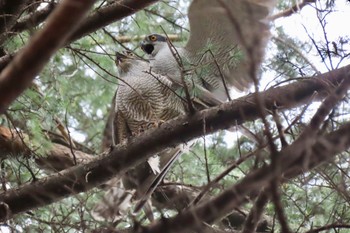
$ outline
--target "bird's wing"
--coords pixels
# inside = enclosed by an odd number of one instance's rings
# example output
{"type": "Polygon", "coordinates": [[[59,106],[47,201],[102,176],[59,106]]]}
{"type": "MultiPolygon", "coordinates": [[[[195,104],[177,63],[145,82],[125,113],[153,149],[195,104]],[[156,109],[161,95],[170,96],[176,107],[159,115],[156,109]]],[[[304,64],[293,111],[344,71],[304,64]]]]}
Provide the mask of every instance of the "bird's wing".
{"type": "MultiPolygon", "coordinates": [[[[198,90],[196,97],[193,100],[194,103],[205,108],[216,106],[217,106],[223,103],[223,101],[215,96],[213,93],[206,89],[201,86],[196,86],[196,87],[198,90]]],[[[202,109],[200,106],[199,110],[203,110],[202,109]]]]}
{"type": "MultiPolygon", "coordinates": [[[[113,141],[113,145],[116,145],[124,142],[124,140],[127,140],[132,134],[127,122],[123,114],[118,107],[116,99],[113,101],[114,105],[114,117],[112,126],[113,138],[112,136],[113,141]]],[[[115,95],[114,98],[117,98],[117,95],[115,95]]]]}
{"type": "MultiPolygon", "coordinates": [[[[253,80],[245,75],[251,68],[257,69],[260,64],[263,57],[265,46],[269,36],[268,23],[266,18],[275,4],[275,0],[194,0],[190,6],[188,14],[190,25],[190,35],[189,40],[185,48],[195,60],[200,61],[201,65],[208,63],[208,60],[215,61],[205,67],[209,69],[217,69],[218,65],[220,66],[220,71],[214,71],[216,78],[224,77],[226,82],[240,90],[244,90],[253,80]]],[[[205,80],[210,84],[213,80],[205,80]]]]}
{"type": "Polygon", "coordinates": [[[113,96],[111,103],[111,106],[109,110],[108,115],[102,137],[101,150],[104,151],[110,147],[111,145],[115,145],[114,124],[115,112],[116,104],[115,106],[116,98],[116,92],[113,96]]]}
{"type": "Polygon", "coordinates": [[[184,92],[186,88],[191,91],[196,93],[189,93],[192,98],[191,100],[198,110],[202,110],[210,107],[217,106],[225,102],[218,98],[211,92],[207,89],[200,85],[197,85],[191,82],[186,83],[186,87],[184,85],[180,82],[173,81],[172,85],[169,85],[173,91],[177,92],[176,96],[172,97],[175,98],[181,98],[185,105],[188,105],[187,101],[186,96],[184,92]],[[180,90],[182,91],[177,91],[180,90]]]}

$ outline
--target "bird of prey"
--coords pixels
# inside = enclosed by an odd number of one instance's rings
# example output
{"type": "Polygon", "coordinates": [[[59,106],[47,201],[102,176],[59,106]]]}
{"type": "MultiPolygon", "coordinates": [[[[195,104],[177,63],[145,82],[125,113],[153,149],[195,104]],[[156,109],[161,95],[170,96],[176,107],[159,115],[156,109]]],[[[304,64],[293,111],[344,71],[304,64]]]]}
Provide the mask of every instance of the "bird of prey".
{"type": "Polygon", "coordinates": [[[171,88],[172,82],[164,76],[155,74],[151,70],[148,62],[135,56],[129,51],[124,51],[124,53],[117,53],[116,58],[116,63],[118,68],[119,76],[121,80],[116,93],[115,101],[116,123],[121,120],[126,122],[126,126],[120,127],[124,124],[114,124],[118,127],[114,128],[116,144],[120,143],[129,137],[138,133],[153,124],[156,125],[160,123],[171,119],[185,113],[185,110],[182,101],[171,88]]]}
{"type": "Polygon", "coordinates": [[[175,47],[168,41],[166,36],[155,34],[148,35],[141,43],[142,50],[149,55],[150,63],[153,71],[166,76],[175,83],[186,85],[190,90],[192,95],[197,97],[205,102],[214,103],[223,102],[229,99],[229,89],[232,87],[239,90],[246,90],[254,80],[256,80],[258,68],[261,63],[264,54],[264,50],[269,37],[268,22],[267,18],[276,1],[274,0],[193,0],[189,8],[188,15],[190,26],[190,34],[189,39],[184,47],[175,47]]]}
{"type": "MultiPolygon", "coordinates": [[[[136,135],[147,129],[186,113],[186,108],[182,99],[177,96],[172,87],[172,82],[164,76],[152,73],[148,61],[139,58],[128,51],[116,54],[116,64],[118,68],[120,83],[116,92],[115,99],[115,113],[113,126],[114,136],[114,144],[125,143],[129,137],[136,135]]],[[[183,151],[183,144],[173,148],[169,148],[162,151],[144,163],[128,171],[122,178],[123,184],[126,189],[132,189],[136,190],[136,199],[141,199],[145,200],[139,206],[141,207],[152,193],[167,172],[171,165],[183,151]]]]}

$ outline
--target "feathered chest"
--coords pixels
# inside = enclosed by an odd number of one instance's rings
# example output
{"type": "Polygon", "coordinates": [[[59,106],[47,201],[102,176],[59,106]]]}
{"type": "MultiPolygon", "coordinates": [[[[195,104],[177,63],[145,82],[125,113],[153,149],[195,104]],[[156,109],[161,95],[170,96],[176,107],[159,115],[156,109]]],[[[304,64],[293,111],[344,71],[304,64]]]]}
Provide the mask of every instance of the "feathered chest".
{"type": "Polygon", "coordinates": [[[130,119],[139,121],[162,120],[164,121],[173,118],[183,111],[181,102],[171,89],[171,82],[162,76],[150,74],[146,72],[141,75],[129,75],[124,78],[124,82],[118,88],[116,99],[118,109],[122,111],[130,119]]]}

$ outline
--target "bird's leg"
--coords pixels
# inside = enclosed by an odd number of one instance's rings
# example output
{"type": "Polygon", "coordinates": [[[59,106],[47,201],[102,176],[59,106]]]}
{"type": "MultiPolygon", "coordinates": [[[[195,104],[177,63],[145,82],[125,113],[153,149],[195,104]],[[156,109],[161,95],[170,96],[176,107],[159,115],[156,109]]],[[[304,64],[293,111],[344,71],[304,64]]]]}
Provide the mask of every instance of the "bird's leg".
{"type": "Polygon", "coordinates": [[[146,129],[145,130],[145,125],[140,125],[142,126],[138,127],[138,129],[134,132],[132,134],[133,138],[135,136],[141,135],[146,129]]]}
{"type": "Polygon", "coordinates": [[[132,136],[137,136],[141,134],[147,130],[152,128],[156,128],[158,127],[166,121],[162,120],[157,120],[155,121],[150,121],[145,124],[141,125],[136,131],[132,133],[132,136]]]}
{"type": "Polygon", "coordinates": [[[158,127],[166,121],[162,120],[155,120],[157,121],[152,121],[147,123],[147,129],[153,128],[157,128],[158,127]]]}
{"type": "Polygon", "coordinates": [[[122,139],[120,144],[122,145],[126,145],[128,143],[129,139],[127,138],[123,138],[125,139],[122,139]]]}

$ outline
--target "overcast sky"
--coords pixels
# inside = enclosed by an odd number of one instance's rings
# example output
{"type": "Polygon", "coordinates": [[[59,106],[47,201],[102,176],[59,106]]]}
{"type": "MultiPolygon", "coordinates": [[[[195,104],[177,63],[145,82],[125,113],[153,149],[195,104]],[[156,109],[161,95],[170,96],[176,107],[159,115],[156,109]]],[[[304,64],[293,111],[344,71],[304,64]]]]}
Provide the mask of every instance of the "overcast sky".
{"type": "MultiPolygon", "coordinates": [[[[293,35],[303,41],[309,41],[308,33],[317,41],[324,40],[324,34],[314,8],[315,4],[311,4],[313,5],[304,7],[300,13],[296,13],[289,17],[283,18],[275,21],[276,26],[281,26],[282,24],[285,31],[289,35],[293,35]],[[306,33],[305,27],[308,31],[306,33]]],[[[350,2],[343,0],[335,0],[335,11],[325,17],[327,23],[326,28],[327,35],[329,42],[337,42],[340,36],[350,39],[350,2]]],[[[326,72],[327,70],[326,66],[322,62],[320,58],[316,53],[316,51],[313,53],[305,54],[317,67],[321,72],[326,72]]],[[[349,59],[343,61],[341,66],[346,66],[344,65],[350,64],[349,59]]],[[[346,48],[350,50],[350,45],[348,42],[346,48]]],[[[318,2],[316,5],[318,8],[322,7],[318,2]]]]}

